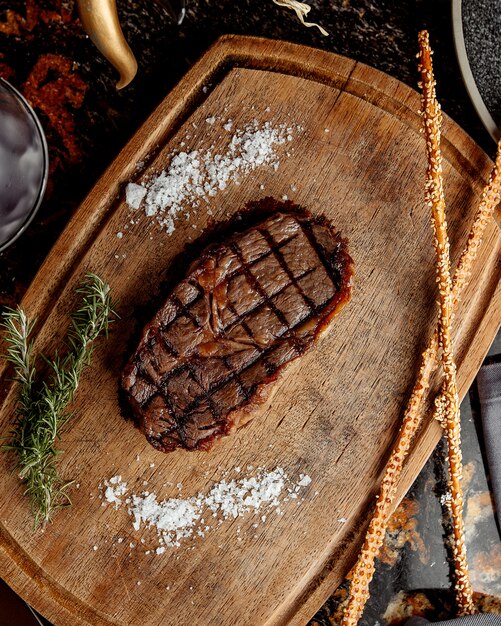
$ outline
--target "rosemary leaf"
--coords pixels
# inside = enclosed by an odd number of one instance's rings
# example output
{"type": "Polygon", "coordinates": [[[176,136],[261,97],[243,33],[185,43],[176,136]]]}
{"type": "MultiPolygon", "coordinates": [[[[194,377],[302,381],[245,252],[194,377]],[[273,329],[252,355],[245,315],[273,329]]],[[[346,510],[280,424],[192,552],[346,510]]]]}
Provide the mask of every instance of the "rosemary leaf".
{"type": "Polygon", "coordinates": [[[20,308],[7,310],[0,325],[4,329],[7,346],[6,359],[12,363],[16,379],[20,387],[15,419],[8,443],[2,449],[16,452],[18,459],[17,472],[26,485],[25,493],[30,499],[36,527],[51,521],[54,511],[71,503],[67,490],[73,482],[64,482],[58,473],[57,458],[63,452],[56,448],[61,429],[72,415],[66,408],[73,400],[83,369],[90,364],[94,341],[101,335],[107,336],[109,324],[114,313],[108,284],[94,274],[87,274],[83,283],[76,291],[82,296],[82,305],[72,314],[70,326],[65,342],[66,346],[63,358],[57,352],[51,360],[42,355],[50,370],[46,380],[37,381],[35,368],[31,357],[32,345],[29,339],[34,323],[29,321],[24,311],[20,308]]]}

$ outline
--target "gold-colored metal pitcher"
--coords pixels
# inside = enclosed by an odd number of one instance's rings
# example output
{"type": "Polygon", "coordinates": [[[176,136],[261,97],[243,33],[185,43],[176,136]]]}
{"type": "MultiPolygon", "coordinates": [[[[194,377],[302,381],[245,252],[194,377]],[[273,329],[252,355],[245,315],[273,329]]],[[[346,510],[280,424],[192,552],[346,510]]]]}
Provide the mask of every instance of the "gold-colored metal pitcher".
{"type": "MultiPolygon", "coordinates": [[[[130,84],[137,72],[137,61],[123,34],[120,24],[115,0],[77,0],[82,25],[93,42],[99,50],[118,71],[120,76],[116,86],[118,90],[130,84]]],[[[178,1],[176,8],[170,0],[157,0],[171,12],[176,18],[179,25],[182,21],[185,14],[184,0],[178,1]]]]}

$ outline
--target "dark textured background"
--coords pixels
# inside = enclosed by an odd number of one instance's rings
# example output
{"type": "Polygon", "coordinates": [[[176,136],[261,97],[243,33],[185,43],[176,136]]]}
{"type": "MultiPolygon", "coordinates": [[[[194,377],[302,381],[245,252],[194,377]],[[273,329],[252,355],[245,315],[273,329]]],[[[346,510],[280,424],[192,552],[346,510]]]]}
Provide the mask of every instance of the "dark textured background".
{"type": "Polygon", "coordinates": [[[499,2],[495,0],[462,0],[463,31],[466,49],[471,70],[479,92],[490,114],[497,125],[501,125],[501,76],[500,72],[501,52],[501,40],[499,36],[501,29],[501,14],[499,2]]]}
{"type": "MultiPolygon", "coordinates": [[[[36,109],[48,137],[51,165],[48,193],[38,215],[22,237],[0,256],[0,304],[16,304],[74,210],[97,178],[144,119],[184,73],[219,35],[229,33],[254,35],[288,40],[336,52],[369,64],[413,86],[417,84],[416,59],[418,30],[426,26],[431,34],[439,98],[444,109],[493,157],[495,145],[479,122],[462,83],[454,52],[449,0],[313,0],[309,20],[321,23],[331,34],[324,38],[316,29],[303,27],[292,12],[274,5],[271,0],[189,0],[187,16],[181,27],[175,25],[164,7],[154,0],[118,0],[123,29],[139,61],[139,73],[132,85],[119,93],[114,89],[115,71],[103,60],[82,31],[71,0],[0,0],[0,74],[21,90],[36,109]]],[[[445,491],[444,450],[440,445],[393,517],[372,588],[372,597],[362,622],[367,626],[400,624],[409,613],[427,614],[431,618],[450,614],[448,543],[442,537],[450,522],[441,500],[445,491]]],[[[462,406],[465,447],[468,544],[475,590],[489,594],[501,594],[501,550],[481,454],[474,387],[462,406]]],[[[312,623],[318,624],[338,624],[347,584],[339,588],[312,623]]],[[[486,609],[501,611],[500,602],[480,594],[479,600],[486,609]]],[[[10,620],[2,604],[0,586],[0,616],[10,620]]]]}

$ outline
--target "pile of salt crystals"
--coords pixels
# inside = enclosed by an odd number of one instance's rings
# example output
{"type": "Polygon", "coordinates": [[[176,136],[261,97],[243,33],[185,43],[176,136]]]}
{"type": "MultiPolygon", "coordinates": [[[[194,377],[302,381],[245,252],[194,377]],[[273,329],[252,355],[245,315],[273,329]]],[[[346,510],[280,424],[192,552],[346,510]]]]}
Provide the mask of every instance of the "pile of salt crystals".
{"type": "Polygon", "coordinates": [[[311,479],[308,475],[300,474],[297,482],[291,482],[282,468],[278,467],[273,470],[258,468],[256,475],[235,480],[221,480],[213,485],[206,495],[201,493],[188,498],[170,498],[159,502],[156,494],[146,491],[139,495],[132,494],[122,501],[123,496],[127,493],[127,483],[122,480],[121,476],[116,476],[104,481],[100,488],[105,501],[102,505],[111,504],[117,509],[125,505],[129,514],[133,519],[133,530],[139,531],[142,524],[157,531],[159,545],[154,552],[158,554],[164,553],[166,547],[179,547],[182,540],[195,535],[204,537],[206,533],[226,520],[243,517],[247,514],[260,514],[260,520],[263,524],[268,517],[263,511],[275,509],[278,515],[282,515],[281,504],[292,499],[298,500],[299,492],[311,484],[311,479]]]}
{"type": "MultiPolygon", "coordinates": [[[[231,183],[239,184],[242,175],[249,173],[264,165],[270,165],[277,171],[280,162],[276,153],[276,147],[292,141],[294,132],[305,130],[300,126],[289,126],[282,123],[274,127],[270,121],[262,123],[255,120],[242,129],[236,129],[230,136],[225,151],[221,154],[213,154],[212,148],[205,151],[197,150],[170,153],[170,163],[168,167],[142,184],[129,183],[126,188],[126,202],[130,208],[136,210],[143,207],[146,215],[155,218],[160,225],[170,235],[175,229],[174,219],[182,209],[195,210],[201,203],[216,195],[218,191],[223,190],[231,183]]],[[[230,132],[232,128],[232,122],[228,121],[221,126],[225,131],[230,132]]],[[[210,117],[205,121],[212,125],[216,122],[216,117],[210,117]]]]}

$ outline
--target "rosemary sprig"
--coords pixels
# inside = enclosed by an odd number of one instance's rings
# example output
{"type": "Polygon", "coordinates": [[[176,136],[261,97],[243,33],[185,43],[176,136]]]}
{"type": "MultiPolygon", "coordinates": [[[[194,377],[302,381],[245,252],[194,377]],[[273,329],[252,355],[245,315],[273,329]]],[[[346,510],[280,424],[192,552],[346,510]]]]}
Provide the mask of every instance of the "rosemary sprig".
{"type": "Polygon", "coordinates": [[[108,284],[94,274],[87,274],[83,283],[76,291],[82,296],[82,305],[73,313],[66,341],[66,351],[63,357],[56,353],[52,360],[41,355],[50,369],[47,380],[37,381],[35,368],[31,357],[32,345],[29,339],[34,323],[29,321],[25,313],[20,307],[4,311],[4,321],[0,325],[4,328],[7,347],[6,359],[13,364],[15,376],[20,385],[16,416],[9,443],[3,446],[3,450],[12,450],[18,455],[18,475],[26,484],[25,494],[30,498],[36,527],[51,521],[53,513],[58,509],[71,503],[67,490],[73,481],[64,483],[58,472],[57,458],[63,452],[56,448],[62,428],[72,415],[66,408],[73,399],[83,370],[90,362],[95,340],[102,334],[107,336],[109,324],[114,313],[108,284]]]}

